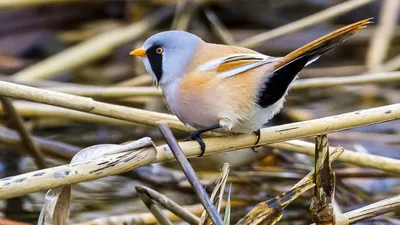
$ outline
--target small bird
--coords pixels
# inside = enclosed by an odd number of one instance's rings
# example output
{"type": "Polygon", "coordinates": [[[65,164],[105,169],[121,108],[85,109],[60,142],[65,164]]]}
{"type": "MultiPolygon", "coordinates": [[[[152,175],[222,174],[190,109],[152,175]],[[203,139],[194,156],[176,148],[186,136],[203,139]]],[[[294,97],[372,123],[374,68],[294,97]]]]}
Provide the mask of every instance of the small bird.
{"type": "Polygon", "coordinates": [[[175,30],[158,33],[148,38],[141,47],[132,51],[130,55],[143,57],[144,66],[153,79],[156,86],[161,88],[169,109],[174,114],[186,125],[196,128],[186,140],[197,140],[201,147],[201,152],[200,156],[204,154],[206,146],[199,135],[205,132],[214,130],[224,133],[250,133],[255,132],[258,136],[257,145],[260,138],[260,128],[282,109],[286,96],[291,85],[303,68],[316,60],[324,53],[348,38],[360,29],[371,23],[371,19],[366,19],[341,28],[330,33],[299,48],[283,57],[276,57],[268,56],[247,48],[217,44],[207,43],[197,36],[188,32],[175,30]]]}

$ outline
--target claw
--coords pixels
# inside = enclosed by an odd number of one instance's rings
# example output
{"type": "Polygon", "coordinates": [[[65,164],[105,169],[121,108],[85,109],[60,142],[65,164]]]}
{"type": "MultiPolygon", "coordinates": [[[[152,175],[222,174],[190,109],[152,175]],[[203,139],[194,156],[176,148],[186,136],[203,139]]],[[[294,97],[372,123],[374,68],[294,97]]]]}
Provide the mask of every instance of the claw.
{"type": "MultiPolygon", "coordinates": [[[[255,131],[253,132],[258,136],[257,140],[255,144],[256,145],[259,143],[261,135],[260,134],[260,130],[255,131]]],[[[253,152],[257,153],[259,152],[255,150],[255,147],[259,147],[257,146],[251,148],[253,152]]]]}
{"type": "Polygon", "coordinates": [[[258,136],[257,140],[255,144],[256,146],[259,142],[261,137],[260,130],[255,131],[253,132],[258,136]]]}
{"type": "Polygon", "coordinates": [[[259,153],[257,152],[259,151],[255,150],[255,147],[251,147],[252,151],[256,153],[259,153]]]}
{"type": "Polygon", "coordinates": [[[202,139],[201,139],[200,135],[205,132],[211,131],[222,127],[220,126],[222,125],[216,124],[215,125],[201,129],[193,131],[186,139],[183,140],[187,141],[196,140],[199,144],[201,148],[201,154],[197,157],[200,157],[205,153],[206,145],[202,139]]]}
{"type": "Polygon", "coordinates": [[[202,140],[200,136],[196,139],[199,144],[201,148],[201,152],[199,156],[197,157],[200,157],[204,155],[206,147],[206,145],[203,140],[202,140]]]}
{"type": "Polygon", "coordinates": [[[183,140],[185,141],[189,141],[196,140],[199,144],[201,148],[201,152],[199,156],[197,157],[200,157],[204,155],[206,147],[206,145],[200,136],[201,133],[198,131],[193,131],[188,137],[183,140]]]}

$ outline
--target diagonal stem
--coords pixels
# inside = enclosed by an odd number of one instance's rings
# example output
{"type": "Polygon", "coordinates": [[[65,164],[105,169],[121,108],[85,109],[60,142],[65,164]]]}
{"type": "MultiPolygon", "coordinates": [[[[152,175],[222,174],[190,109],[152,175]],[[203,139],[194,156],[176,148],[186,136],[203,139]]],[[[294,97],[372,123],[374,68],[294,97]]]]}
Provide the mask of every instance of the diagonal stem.
{"type": "Polygon", "coordinates": [[[179,163],[189,182],[193,188],[200,199],[201,204],[205,207],[205,209],[210,216],[215,225],[223,225],[223,222],[215,208],[210,200],[210,198],[195,174],[195,173],[189,162],[181,149],[166,122],[159,123],[159,128],[166,140],[168,145],[170,148],[176,159],[179,163]]]}
{"type": "Polygon", "coordinates": [[[0,100],[3,106],[4,110],[9,118],[13,127],[17,130],[22,141],[22,143],[28,153],[33,157],[36,164],[39,169],[42,169],[47,168],[46,164],[44,161],[44,157],[43,155],[38,148],[33,140],[32,136],[30,134],[27,130],[20,115],[18,113],[11,102],[7,97],[0,96],[0,100]]]}

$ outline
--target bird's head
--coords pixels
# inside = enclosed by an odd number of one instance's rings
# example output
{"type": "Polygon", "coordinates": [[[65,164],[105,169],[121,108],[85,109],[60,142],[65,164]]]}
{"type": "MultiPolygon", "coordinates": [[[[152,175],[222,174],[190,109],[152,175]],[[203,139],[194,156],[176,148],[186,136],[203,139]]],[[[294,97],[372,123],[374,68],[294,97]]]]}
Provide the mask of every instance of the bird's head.
{"type": "Polygon", "coordinates": [[[149,74],[152,75],[154,81],[157,86],[166,84],[178,80],[184,73],[188,62],[194,54],[201,40],[199,37],[188,32],[175,30],[176,31],[168,31],[159,33],[152,36],[145,41],[142,47],[134,50],[129,55],[144,57],[143,61],[146,69],[149,74]]]}

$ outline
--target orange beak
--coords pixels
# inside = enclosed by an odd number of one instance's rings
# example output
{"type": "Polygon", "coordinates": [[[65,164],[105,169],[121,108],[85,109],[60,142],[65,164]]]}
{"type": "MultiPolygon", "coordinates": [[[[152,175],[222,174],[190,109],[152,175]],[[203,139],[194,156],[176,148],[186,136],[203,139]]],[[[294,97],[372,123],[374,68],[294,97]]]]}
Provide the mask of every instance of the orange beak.
{"type": "Polygon", "coordinates": [[[146,52],[143,48],[139,48],[137,49],[136,49],[131,52],[130,51],[130,55],[143,57],[146,56],[146,52]]]}

